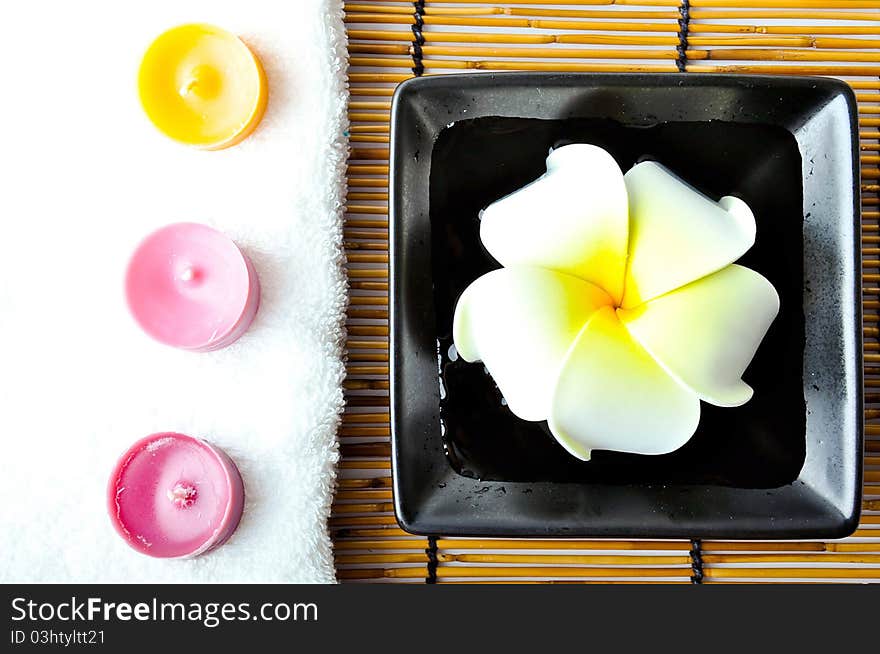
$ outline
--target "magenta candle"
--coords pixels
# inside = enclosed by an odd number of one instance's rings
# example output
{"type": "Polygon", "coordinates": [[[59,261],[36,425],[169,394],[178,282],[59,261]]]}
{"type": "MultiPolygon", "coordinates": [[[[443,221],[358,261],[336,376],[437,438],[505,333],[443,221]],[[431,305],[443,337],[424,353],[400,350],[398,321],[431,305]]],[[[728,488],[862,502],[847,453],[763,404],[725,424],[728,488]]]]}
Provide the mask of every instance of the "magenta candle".
{"type": "Polygon", "coordinates": [[[236,529],[243,511],[244,493],[242,478],[232,459],[221,450],[202,440],[178,433],[166,432],[150,435],[136,442],[119,460],[110,478],[108,489],[108,509],[114,528],[130,546],[141,553],[160,558],[176,558],[196,556],[224,543],[236,529]]]}
{"type": "Polygon", "coordinates": [[[166,226],[151,234],[139,245],[130,261],[126,277],[126,295],[132,315],[146,333],[162,343],[187,350],[205,352],[229,346],[247,330],[257,312],[260,296],[259,280],[252,264],[231,239],[222,233],[205,225],[193,223],[179,223],[166,226]]]}

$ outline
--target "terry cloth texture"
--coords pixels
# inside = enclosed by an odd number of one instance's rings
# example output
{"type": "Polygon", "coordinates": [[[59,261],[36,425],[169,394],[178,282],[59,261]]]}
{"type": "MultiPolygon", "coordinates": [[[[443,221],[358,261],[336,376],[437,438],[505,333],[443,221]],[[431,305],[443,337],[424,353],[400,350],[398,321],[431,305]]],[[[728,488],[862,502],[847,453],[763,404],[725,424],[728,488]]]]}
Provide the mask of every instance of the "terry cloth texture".
{"type": "Polygon", "coordinates": [[[346,41],[340,0],[310,0],[303,2],[200,0],[131,3],[106,0],[5,3],[0,12],[3,83],[0,117],[5,133],[0,150],[0,220],[3,228],[0,266],[0,582],[333,582],[334,570],[327,524],[338,456],[336,433],[342,407],[344,316],[347,299],[341,226],[347,151],[346,41]],[[178,431],[206,439],[224,449],[238,464],[246,486],[246,510],[237,532],[225,546],[194,560],[160,560],[136,553],[112,530],[106,507],[107,480],[118,457],[138,438],[157,431],[178,431]],[[253,260],[262,284],[262,306],[249,332],[232,347],[209,354],[188,353],[157,344],[138,329],[127,309],[122,287],[127,261],[142,237],[162,225],[182,221],[205,222],[229,234],[253,260]],[[269,106],[258,131],[237,147],[216,153],[192,150],[168,140],[152,127],[138,103],[136,80],[140,58],[152,39],[169,27],[186,22],[211,22],[241,36],[262,59],[269,83],[269,106]]]}

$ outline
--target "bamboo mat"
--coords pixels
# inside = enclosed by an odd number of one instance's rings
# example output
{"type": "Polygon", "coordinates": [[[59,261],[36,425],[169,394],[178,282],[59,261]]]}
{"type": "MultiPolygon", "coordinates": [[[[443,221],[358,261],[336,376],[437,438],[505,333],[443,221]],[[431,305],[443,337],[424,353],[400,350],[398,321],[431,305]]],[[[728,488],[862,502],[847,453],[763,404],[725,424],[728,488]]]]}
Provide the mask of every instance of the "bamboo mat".
{"type": "Polygon", "coordinates": [[[348,404],[341,429],[341,478],[331,521],[339,577],[341,581],[466,582],[677,582],[880,581],[880,343],[878,337],[880,298],[880,185],[880,1],[848,0],[572,0],[550,3],[521,0],[487,3],[476,0],[405,2],[390,0],[353,0],[346,5],[351,60],[349,73],[352,148],[345,236],[351,288],[347,393],[348,404]],[[866,467],[862,523],[853,537],[838,541],[739,542],[534,540],[427,538],[408,535],[397,527],[391,507],[389,443],[387,188],[390,97],[396,85],[416,73],[429,75],[480,70],[500,70],[673,72],[680,69],[695,74],[712,72],[824,75],[844,78],[857,92],[861,141],[866,401],[866,467]]]}

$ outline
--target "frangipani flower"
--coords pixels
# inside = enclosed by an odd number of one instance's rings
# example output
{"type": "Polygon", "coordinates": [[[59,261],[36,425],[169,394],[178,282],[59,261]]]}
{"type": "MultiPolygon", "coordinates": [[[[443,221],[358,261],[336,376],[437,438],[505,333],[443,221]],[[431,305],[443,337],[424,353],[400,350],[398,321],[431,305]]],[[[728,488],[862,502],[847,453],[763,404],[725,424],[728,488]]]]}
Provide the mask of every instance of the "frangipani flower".
{"type": "Polygon", "coordinates": [[[740,379],[779,309],[779,298],[772,284],[757,272],[733,263],[754,244],[756,229],[753,213],[742,200],[728,196],[715,203],[656,162],[640,162],[624,175],[612,157],[600,147],[576,143],[554,150],[547,159],[547,174],[483,210],[480,236],[487,250],[504,266],[475,280],[460,297],[454,316],[454,343],[466,361],[482,360],[516,416],[529,421],[547,420],[552,434],[573,456],[588,461],[594,448],[656,455],[678,449],[695,433],[700,417],[700,400],[726,408],[746,403],[754,391],[740,379]]]}

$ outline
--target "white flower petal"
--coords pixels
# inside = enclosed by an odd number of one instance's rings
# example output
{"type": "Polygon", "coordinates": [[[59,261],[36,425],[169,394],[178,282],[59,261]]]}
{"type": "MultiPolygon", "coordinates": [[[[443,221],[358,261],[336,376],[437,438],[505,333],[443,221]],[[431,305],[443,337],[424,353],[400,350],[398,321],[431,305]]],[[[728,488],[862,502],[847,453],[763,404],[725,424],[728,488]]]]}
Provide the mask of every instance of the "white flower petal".
{"type": "Polygon", "coordinates": [[[673,379],[629,334],[610,306],[596,312],[581,332],[563,364],[554,394],[549,422],[550,429],[560,443],[577,458],[589,460],[592,450],[596,449],[648,454],[660,454],[676,450],[693,435],[699,422],[700,412],[699,400],[696,395],[673,379]]]}
{"type": "Polygon", "coordinates": [[[643,162],[633,167],[624,176],[629,197],[630,224],[629,229],[629,256],[625,280],[624,308],[631,308],[723,268],[739,258],[754,244],[756,228],[754,216],[748,206],[738,198],[726,195],[717,204],[656,162],[643,162]]]}
{"type": "Polygon", "coordinates": [[[738,265],[731,265],[718,272],[666,294],[632,310],[619,310],[617,314],[634,337],[673,375],[707,402],[720,406],[740,406],[751,398],[753,390],[740,379],[779,310],[779,298],[772,284],[757,272],[738,265]]]}
{"type": "Polygon", "coordinates": [[[546,419],[558,371],[567,351],[584,324],[598,307],[610,305],[611,300],[601,289],[578,278],[541,268],[511,267],[493,271],[477,279],[463,293],[456,306],[453,329],[454,342],[459,354],[467,361],[482,360],[506,399],[512,412],[521,418],[534,421],[546,419]]]}
{"type": "Polygon", "coordinates": [[[554,150],[547,159],[547,173],[534,182],[492,204],[483,211],[480,234],[484,247],[503,265],[532,265],[567,273],[589,281],[601,287],[618,303],[622,297],[628,226],[627,195],[622,173],[614,159],[603,149],[588,144],[572,144],[554,150]]]}

